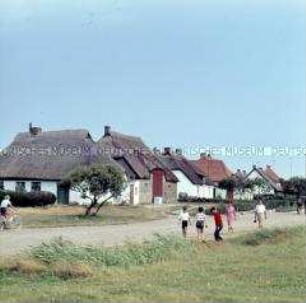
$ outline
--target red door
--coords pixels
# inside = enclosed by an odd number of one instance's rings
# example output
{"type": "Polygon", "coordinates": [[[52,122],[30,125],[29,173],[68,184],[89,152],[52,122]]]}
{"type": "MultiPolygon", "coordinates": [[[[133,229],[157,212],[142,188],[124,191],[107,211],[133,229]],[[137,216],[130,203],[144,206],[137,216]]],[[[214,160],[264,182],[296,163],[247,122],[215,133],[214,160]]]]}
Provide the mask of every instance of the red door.
{"type": "Polygon", "coordinates": [[[153,171],[153,197],[163,197],[163,180],[164,174],[163,170],[159,169],[157,169],[153,171]]]}

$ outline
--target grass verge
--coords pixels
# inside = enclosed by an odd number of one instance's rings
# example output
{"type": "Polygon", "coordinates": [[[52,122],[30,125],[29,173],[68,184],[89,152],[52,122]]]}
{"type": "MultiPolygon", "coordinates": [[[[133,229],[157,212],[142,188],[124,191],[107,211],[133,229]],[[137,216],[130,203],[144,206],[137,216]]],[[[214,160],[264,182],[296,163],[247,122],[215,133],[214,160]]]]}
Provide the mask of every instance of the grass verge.
{"type": "Polygon", "coordinates": [[[175,237],[156,236],[155,240],[140,245],[130,243],[123,247],[99,249],[88,247],[81,247],[59,240],[48,245],[42,245],[32,250],[25,260],[35,262],[12,267],[8,264],[0,270],[0,301],[5,302],[143,302],[305,302],[305,227],[298,228],[266,230],[248,234],[221,244],[191,242],[175,237]],[[20,270],[20,267],[35,267],[34,273],[30,270],[20,270]]]}
{"type": "Polygon", "coordinates": [[[89,217],[84,216],[85,208],[78,206],[55,206],[43,208],[39,207],[35,208],[20,208],[18,214],[21,215],[23,228],[40,228],[55,227],[78,226],[103,225],[118,224],[122,224],[134,222],[147,221],[166,218],[169,213],[165,208],[151,208],[143,206],[119,206],[107,205],[102,208],[98,215],[89,217]]]}

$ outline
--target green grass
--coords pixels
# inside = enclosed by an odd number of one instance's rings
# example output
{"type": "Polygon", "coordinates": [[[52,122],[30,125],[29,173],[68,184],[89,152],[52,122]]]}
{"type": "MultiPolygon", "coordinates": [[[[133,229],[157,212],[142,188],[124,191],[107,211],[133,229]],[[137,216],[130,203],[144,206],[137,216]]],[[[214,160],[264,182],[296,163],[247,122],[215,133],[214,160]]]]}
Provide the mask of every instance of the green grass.
{"type": "Polygon", "coordinates": [[[247,234],[239,238],[234,238],[221,244],[191,242],[175,237],[156,236],[155,240],[142,244],[128,244],[124,247],[99,249],[87,247],[80,247],[59,240],[50,245],[43,245],[32,250],[24,259],[29,261],[19,267],[12,261],[6,262],[0,271],[0,302],[64,302],[305,302],[306,295],[305,262],[305,227],[300,228],[267,230],[247,234]]]}
{"type": "Polygon", "coordinates": [[[116,206],[108,205],[100,209],[99,215],[88,217],[84,216],[85,209],[83,207],[75,206],[55,206],[43,208],[40,207],[36,208],[20,208],[18,212],[22,219],[22,224],[23,228],[40,228],[55,227],[78,226],[103,225],[118,224],[122,224],[134,222],[154,220],[164,218],[170,213],[167,209],[159,208],[153,208],[142,206],[116,206]]]}

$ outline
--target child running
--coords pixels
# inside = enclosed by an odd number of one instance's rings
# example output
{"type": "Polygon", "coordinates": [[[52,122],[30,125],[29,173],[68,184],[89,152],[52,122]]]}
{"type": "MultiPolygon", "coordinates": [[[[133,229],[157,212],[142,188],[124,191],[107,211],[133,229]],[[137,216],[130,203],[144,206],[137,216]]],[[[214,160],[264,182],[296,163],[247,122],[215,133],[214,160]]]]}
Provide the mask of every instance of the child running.
{"type": "Polygon", "coordinates": [[[182,226],[182,231],[183,237],[187,238],[187,234],[188,224],[192,225],[191,224],[191,221],[189,213],[187,211],[187,207],[185,206],[183,206],[182,211],[179,217],[180,222],[181,220],[182,226]]]}
{"type": "Polygon", "coordinates": [[[204,225],[206,228],[205,219],[206,219],[205,216],[204,209],[203,207],[199,207],[198,210],[198,212],[196,216],[196,221],[197,237],[199,241],[203,241],[204,243],[204,225]]]}

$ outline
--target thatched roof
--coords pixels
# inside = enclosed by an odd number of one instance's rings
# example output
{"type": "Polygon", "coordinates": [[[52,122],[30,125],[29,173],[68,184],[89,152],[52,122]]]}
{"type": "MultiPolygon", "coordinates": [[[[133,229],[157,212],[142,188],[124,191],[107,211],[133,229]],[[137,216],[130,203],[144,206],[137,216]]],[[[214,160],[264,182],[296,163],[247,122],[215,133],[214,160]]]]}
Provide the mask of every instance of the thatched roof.
{"type": "Polygon", "coordinates": [[[109,127],[106,127],[105,133],[98,141],[99,148],[103,154],[109,155],[123,167],[131,179],[149,179],[151,172],[155,169],[161,169],[165,172],[165,177],[168,182],[178,182],[178,180],[174,174],[164,165],[144,143],[141,138],[127,135],[112,131],[111,131],[109,127]]]}
{"type": "Polygon", "coordinates": [[[28,132],[18,134],[13,141],[0,156],[0,178],[5,179],[60,180],[66,176],[70,171],[78,167],[98,163],[113,165],[119,167],[111,158],[98,153],[97,146],[87,130],[79,129],[81,130],[72,130],[50,131],[34,133],[28,132]]]}
{"type": "Polygon", "coordinates": [[[199,171],[197,167],[194,166],[192,162],[187,159],[182,155],[175,154],[170,152],[167,152],[160,155],[159,156],[160,160],[171,170],[176,170],[180,171],[195,185],[203,185],[204,183],[204,175],[199,171]]]}

